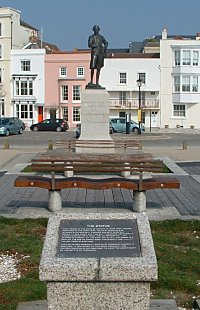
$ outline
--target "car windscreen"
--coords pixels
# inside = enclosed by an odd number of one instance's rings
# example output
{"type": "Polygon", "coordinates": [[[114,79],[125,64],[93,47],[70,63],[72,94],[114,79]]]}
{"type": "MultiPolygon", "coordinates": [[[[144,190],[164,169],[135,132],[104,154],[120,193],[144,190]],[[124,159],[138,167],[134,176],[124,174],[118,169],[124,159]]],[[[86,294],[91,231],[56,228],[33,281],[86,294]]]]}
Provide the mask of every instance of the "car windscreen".
{"type": "Polygon", "coordinates": [[[9,119],[0,119],[0,125],[7,125],[9,123],[9,119]]]}

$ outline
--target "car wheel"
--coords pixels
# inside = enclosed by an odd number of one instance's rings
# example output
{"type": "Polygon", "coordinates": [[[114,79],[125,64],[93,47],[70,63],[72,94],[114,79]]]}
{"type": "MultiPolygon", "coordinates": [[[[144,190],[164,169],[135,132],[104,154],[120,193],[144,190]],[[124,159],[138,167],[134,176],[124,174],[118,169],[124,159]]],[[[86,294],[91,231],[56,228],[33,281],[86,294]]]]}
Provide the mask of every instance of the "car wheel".
{"type": "Polygon", "coordinates": [[[62,129],[59,125],[57,128],[56,126],[56,131],[59,132],[63,131],[62,130],[62,129]]]}
{"type": "Polygon", "coordinates": [[[137,133],[138,134],[139,133],[139,129],[135,127],[134,129],[133,127],[133,133],[137,133]]]}
{"type": "Polygon", "coordinates": [[[18,133],[21,134],[23,133],[23,128],[22,127],[20,128],[18,133]]]}
{"type": "Polygon", "coordinates": [[[37,132],[38,131],[38,127],[36,126],[34,126],[33,129],[34,132],[37,132]]]}
{"type": "Polygon", "coordinates": [[[10,132],[8,129],[7,129],[5,133],[6,136],[9,136],[10,132]]]}

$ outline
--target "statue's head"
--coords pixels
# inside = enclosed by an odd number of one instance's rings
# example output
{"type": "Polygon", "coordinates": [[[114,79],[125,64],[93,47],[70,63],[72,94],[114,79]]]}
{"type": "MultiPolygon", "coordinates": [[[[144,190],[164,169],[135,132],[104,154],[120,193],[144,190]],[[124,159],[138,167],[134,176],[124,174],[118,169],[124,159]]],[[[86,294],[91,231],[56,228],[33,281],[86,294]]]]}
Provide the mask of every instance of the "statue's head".
{"type": "Polygon", "coordinates": [[[93,31],[96,33],[98,33],[100,31],[100,27],[98,25],[94,25],[93,27],[93,31]]]}

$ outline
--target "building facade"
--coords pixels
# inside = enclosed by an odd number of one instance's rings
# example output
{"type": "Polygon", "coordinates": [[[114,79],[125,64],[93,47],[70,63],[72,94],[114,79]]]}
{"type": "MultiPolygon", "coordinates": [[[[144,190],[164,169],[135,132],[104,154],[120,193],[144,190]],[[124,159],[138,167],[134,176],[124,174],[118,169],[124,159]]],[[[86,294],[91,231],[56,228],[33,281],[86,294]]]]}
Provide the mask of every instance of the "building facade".
{"type": "Polygon", "coordinates": [[[0,115],[13,116],[14,110],[13,112],[13,107],[11,95],[12,94],[11,87],[11,49],[20,49],[24,46],[29,42],[29,38],[33,32],[37,32],[37,29],[25,23],[20,20],[20,11],[10,8],[5,8],[0,7],[0,115]]]}
{"type": "Polygon", "coordinates": [[[12,91],[11,102],[13,106],[13,115],[23,120],[28,127],[34,123],[38,122],[43,120],[44,106],[44,94],[45,90],[44,85],[44,67],[45,49],[35,48],[29,48],[29,44],[23,49],[13,49],[11,52],[11,61],[12,91]]]}
{"type": "Polygon", "coordinates": [[[166,29],[164,29],[162,38],[160,42],[160,58],[161,64],[160,68],[161,72],[160,90],[161,112],[161,127],[169,127],[173,128],[177,127],[190,128],[200,128],[199,116],[200,110],[200,33],[192,37],[177,36],[172,38],[168,38],[166,29]]]}
{"type": "Polygon", "coordinates": [[[128,114],[131,114],[131,118],[136,121],[138,120],[139,100],[139,88],[136,81],[139,79],[143,82],[140,89],[141,98],[142,122],[148,127],[160,127],[160,103],[159,99],[160,79],[160,61],[159,57],[152,54],[111,54],[110,57],[105,59],[105,65],[101,72],[100,79],[100,84],[106,88],[110,95],[110,117],[124,117],[128,114]]]}
{"type": "Polygon", "coordinates": [[[53,117],[66,119],[68,122],[70,127],[76,127],[76,124],[80,122],[81,96],[82,89],[86,86],[90,79],[90,71],[89,67],[90,57],[90,51],[76,51],[72,52],[58,52],[46,55],[45,58],[45,104],[44,117],[49,118],[53,117]]]}

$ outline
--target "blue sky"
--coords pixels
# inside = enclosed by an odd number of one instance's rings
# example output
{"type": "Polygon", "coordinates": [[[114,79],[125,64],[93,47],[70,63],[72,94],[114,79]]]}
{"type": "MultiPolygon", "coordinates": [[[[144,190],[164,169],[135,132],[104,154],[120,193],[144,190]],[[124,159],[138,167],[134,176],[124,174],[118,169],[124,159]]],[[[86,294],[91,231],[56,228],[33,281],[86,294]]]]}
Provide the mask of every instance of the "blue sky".
{"type": "Polygon", "coordinates": [[[166,26],[169,34],[189,34],[194,35],[200,31],[200,0],[136,0],[100,0],[96,1],[92,0],[0,0],[0,6],[7,7],[11,7],[21,11],[21,19],[39,29],[43,28],[43,35],[44,41],[55,44],[62,50],[72,50],[75,48],[87,48],[87,39],[92,31],[93,24],[98,24],[101,29],[101,33],[107,39],[110,48],[127,48],[130,41],[141,41],[145,38],[161,34],[162,28],[166,26]]]}

